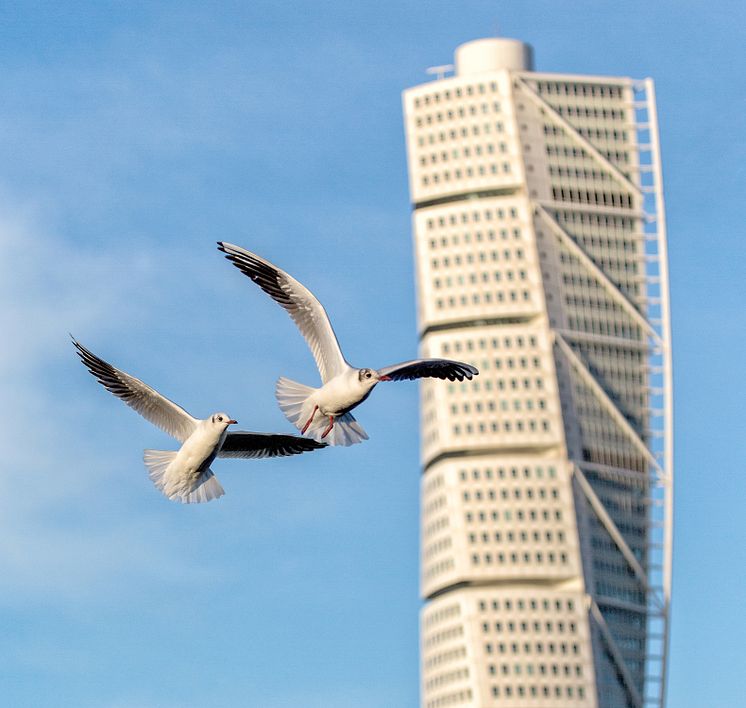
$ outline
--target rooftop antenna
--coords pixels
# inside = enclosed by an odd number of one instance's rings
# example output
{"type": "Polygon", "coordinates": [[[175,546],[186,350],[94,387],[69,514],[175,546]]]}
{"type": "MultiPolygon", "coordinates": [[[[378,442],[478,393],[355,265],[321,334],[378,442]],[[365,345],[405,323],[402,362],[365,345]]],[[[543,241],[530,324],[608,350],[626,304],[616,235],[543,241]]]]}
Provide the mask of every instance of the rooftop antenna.
{"type": "Polygon", "coordinates": [[[446,73],[454,70],[454,64],[443,65],[433,66],[426,69],[426,73],[429,75],[436,75],[436,79],[440,80],[444,78],[446,73]]]}

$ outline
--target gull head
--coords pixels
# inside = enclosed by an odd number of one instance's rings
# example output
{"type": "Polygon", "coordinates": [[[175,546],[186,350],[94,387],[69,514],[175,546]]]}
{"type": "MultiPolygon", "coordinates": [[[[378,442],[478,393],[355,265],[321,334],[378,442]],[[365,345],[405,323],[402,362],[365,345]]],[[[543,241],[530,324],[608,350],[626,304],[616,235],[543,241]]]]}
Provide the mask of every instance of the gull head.
{"type": "Polygon", "coordinates": [[[366,388],[373,388],[379,381],[388,380],[387,377],[383,377],[375,370],[368,368],[363,368],[358,370],[358,381],[366,388]]]}
{"type": "Polygon", "coordinates": [[[235,419],[230,418],[227,413],[221,412],[217,412],[212,415],[209,420],[210,424],[215,427],[222,430],[226,429],[229,425],[238,423],[235,419]]]}

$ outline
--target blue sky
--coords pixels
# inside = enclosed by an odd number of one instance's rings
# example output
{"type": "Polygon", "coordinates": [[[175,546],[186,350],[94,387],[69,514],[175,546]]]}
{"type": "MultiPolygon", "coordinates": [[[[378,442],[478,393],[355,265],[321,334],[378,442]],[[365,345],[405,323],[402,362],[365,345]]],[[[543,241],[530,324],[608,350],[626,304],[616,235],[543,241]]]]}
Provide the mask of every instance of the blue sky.
{"type": "Polygon", "coordinates": [[[216,470],[228,494],[219,502],[193,508],[171,504],[153,490],[141,462],[142,448],[171,446],[171,441],[97,386],[75,359],[67,333],[200,416],[223,408],[251,430],[289,430],[272,397],[278,374],[313,383],[314,363],[289,319],[221,259],[213,242],[231,240],[269,257],[309,284],[327,306],[351,362],[378,367],[416,353],[411,243],[400,91],[425,79],[425,67],[449,62],[458,43],[499,32],[534,44],[538,70],[655,77],[657,84],[669,226],[676,378],[677,472],[675,586],[669,706],[736,706],[742,699],[746,538],[742,361],[746,352],[743,202],[745,178],[743,5],[735,2],[427,2],[172,3],[5,3],[0,9],[0,398],[0,682],[7,705],[125,708],[253,705],[275,707],[415,706],[418,693],[418,471],[416,386],[401,384],[376,392],[358,416],[372,438],[365,445],[276,462],[221,461],[216,470]]]}

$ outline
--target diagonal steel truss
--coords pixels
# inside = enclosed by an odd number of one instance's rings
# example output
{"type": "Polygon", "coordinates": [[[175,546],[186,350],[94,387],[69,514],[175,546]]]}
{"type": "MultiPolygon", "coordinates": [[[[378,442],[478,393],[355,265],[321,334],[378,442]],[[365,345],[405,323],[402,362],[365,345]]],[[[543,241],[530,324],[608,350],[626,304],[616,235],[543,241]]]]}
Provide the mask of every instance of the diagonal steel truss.
{"type": "MultiPolygon", "coordinates": [[[[515,77],[514,85],[546,118],[559,126],[622,185],[636,195],[641,205],[645,248],[645,313],[639,310],[553,217],[548,208],[555,207],[567,208],[566,204],[534,202],[535,214],[544,221],[558,239],[598,281],[606,292],[645,332],[649,383],[649,429],[644,439],[633,429],[569,343],[575,338],[600,338],[594,334],[554,330],[555,342],[566,359],[636,448],[644,455],[650,466],[650,519],[647,572],[642,568],[580,468],[595,466],[579,462],[574,469],[574,479],[593,510],[619,549],[646,593],[647,605],[627,608],[633,611],[644,611],[648,619],[644,695],[639,695],[596,601],[590,600],[589,611],[618,667],[633,704],[640,707],[665,707],[670,616],[673,542],[673,392],[670,309],[666,232],[660,151],[654,84],[650,78],[640,81],[621,80],[630,91],[631,128],[635,131],[639,163],[633,177],[626,176],[535,91],[530,82],[543,76],[533,73],[515,77]]],[[[602,77],[551,75],[546,78],[592,83],[607,81],[602,77]]],[[[616,209],[572,205],[590,211],[624,213],[616,209]]]]}

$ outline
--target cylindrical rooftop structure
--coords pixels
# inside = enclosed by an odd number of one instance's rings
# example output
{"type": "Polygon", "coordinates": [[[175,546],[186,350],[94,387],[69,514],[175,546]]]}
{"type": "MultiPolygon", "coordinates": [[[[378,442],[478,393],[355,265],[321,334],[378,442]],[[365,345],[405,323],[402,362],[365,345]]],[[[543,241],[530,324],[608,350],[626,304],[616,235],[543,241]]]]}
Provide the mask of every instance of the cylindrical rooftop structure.
{"type": "Polygon", "coordinates": [[[531,46],[516,39],[502,38],[484,38],[460,45],[455,52],[455,59],[456,75],[460,76],[494,71],[504,69],[533,71],[533,51],[531,46]]]}

